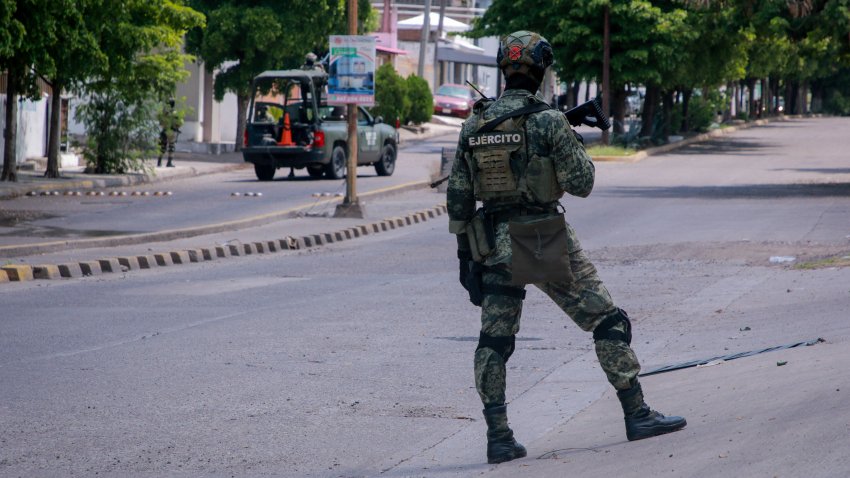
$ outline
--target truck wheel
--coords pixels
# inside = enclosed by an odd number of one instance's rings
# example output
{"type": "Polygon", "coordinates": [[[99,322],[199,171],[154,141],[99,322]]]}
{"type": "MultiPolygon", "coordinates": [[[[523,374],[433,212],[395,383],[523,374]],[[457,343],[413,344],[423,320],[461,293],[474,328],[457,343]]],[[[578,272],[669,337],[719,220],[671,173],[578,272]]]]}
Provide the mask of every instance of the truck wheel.
{"type": "Polygon", "coordinates": [[[328,179],[340,179],[346,176],[346,169],[347,163],[345,150],[342,146],[338,145],[333,148],[330,162],[325,167],[325,173],[328,179]]]}
{"type": "Polygon", "coordinates": [[[375,163],[375,167],[376,171],[379,176],[391,176],[394,171],[396,160],[396,152],[395,147],[391,144],[386,144],[384,147],[379,161],[375,163]]]}
{"type": "Polygon", "coordinates": [[[323,168],[320,166],[308,166],[307,169],[308,173],[311,178],[319,178],[323,176],[324,172],[323,168]]]}
{"type": "Polygon", "coordinates": [[[254,167],[257,178],[261,181],[269,181],[273,180],[275,174],[276,168],[272,165],[266,165],[254,164],[254,167]]]}

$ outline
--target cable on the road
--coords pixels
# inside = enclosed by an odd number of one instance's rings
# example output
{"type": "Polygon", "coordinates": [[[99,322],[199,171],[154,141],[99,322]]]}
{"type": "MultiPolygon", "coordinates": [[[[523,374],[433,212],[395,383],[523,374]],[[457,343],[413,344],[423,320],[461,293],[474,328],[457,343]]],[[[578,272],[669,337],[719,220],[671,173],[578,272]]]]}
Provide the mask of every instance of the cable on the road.
{"type": "Polygon", "coordinates": [[[759,354],[781,350],[794,348],[802,346],[812,346],[826,341],[820,337],[814,340],[772,347],[764,349],[733,354],[729,355],[713,357],[708,359],[697,360],[686,362],[680,364],[668,365],[639,374],[639,377],[648,376],[708,364],[712,362],[724,361],[728,361],[740,358],[753,356],[759,354]]]}
{"type": "MultiPolygon", "coordinates": [[[[328,202],[323,205],[320,209],[316,210],[317,206],[323,199],[320,195],[314,202],[303,214],[306,216],[317,216],[327,214],[331,205],[336,206],[333,202],[328,202]]],[[[335,197],[345,189],[347,180],[343,179],[337,189],[331,194],[335,197]]]]}

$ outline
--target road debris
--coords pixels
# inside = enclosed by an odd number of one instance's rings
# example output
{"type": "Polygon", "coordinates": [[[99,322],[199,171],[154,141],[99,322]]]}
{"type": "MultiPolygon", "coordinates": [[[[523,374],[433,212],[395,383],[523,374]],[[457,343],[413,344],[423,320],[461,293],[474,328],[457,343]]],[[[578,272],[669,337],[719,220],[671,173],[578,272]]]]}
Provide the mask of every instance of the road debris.
{"type": "Polygon", "coordinates": [[[794,262],[797,258],[793,256],[771,256],[769,260],[770,263],[777,264],[794,262]]]}

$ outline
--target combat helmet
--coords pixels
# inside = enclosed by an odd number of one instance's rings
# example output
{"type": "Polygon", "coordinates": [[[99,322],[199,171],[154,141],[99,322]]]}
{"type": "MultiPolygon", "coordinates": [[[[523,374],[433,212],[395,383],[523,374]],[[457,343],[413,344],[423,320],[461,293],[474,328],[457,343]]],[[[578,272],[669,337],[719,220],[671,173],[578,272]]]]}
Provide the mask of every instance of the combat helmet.
{"type": "Polygon", "coordinates": [[[317,60],[318,59],[316,54],[312,52],[310,52],[305,55],[305,63],[309,65],[310,65],[314,64],[317,60]]]}
{"type": "Polygon", "coordinates": [[[517,73],[527,74],[532,67],[541,71],[552,65],[554,61],[552,48],[550,43],[538,33],[523,30],[512,33],[502,37],[497,55],[497,64],[504,73],[505,78],[517,73]]]}

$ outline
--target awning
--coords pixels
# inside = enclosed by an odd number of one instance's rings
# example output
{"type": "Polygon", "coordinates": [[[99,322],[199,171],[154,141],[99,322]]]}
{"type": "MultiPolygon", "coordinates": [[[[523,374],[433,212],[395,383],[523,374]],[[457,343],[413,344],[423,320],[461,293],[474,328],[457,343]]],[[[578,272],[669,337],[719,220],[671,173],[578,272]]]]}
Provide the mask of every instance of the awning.
{"type": "Polygon", "coordinates": [[[401,49],[382,46],[380,45],[376,45],[376,51],[380,53],[386,53],[398,55],[406,55],[410,52],[401,49]]]}
{"type": "Polygon", "coordinates": [[[444,61],[467,64],[491,67],[497,67],[494,54],[487,54],[484,49],[472,44],[468,41],[455,36],[451,42],[444,41],[439,44],[437,50],[437,61],[444,61]]]}
{"type": "MultiPolygon", "coordinates": [[[[458,21],[444,15],[443,20],[443,31],[452,32],[464,32],[470,30],[471,27],[467,24],[458,21]]],[[[424,14],[423,14],[404,20],[398,22],[398,28],[401,30],[421,30],[424,25],[424,14]]],[[[429,16],[429,30],[437,30],[440,17],[439,13],[432,12],[429,16]]]]}

